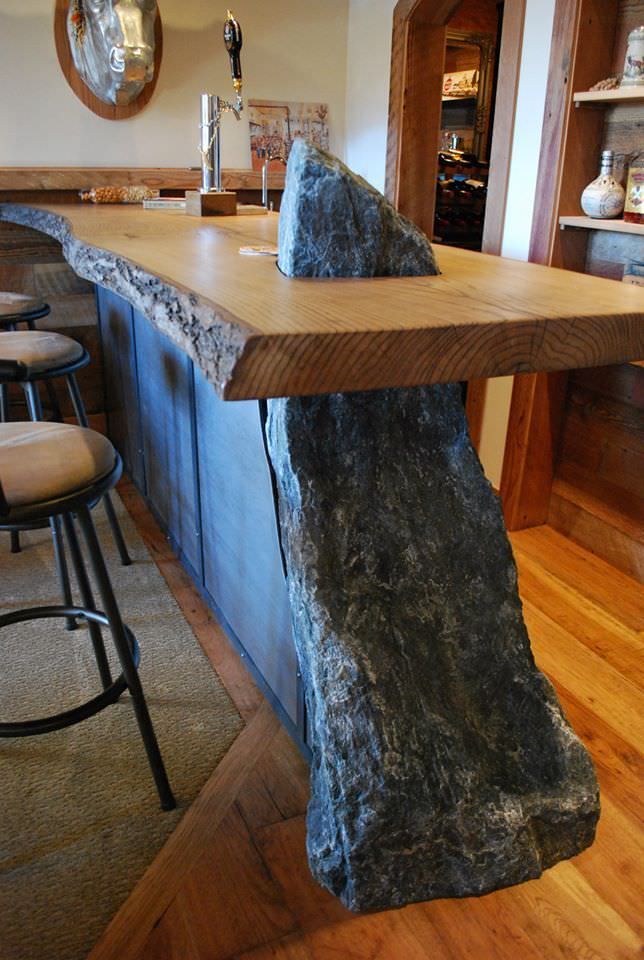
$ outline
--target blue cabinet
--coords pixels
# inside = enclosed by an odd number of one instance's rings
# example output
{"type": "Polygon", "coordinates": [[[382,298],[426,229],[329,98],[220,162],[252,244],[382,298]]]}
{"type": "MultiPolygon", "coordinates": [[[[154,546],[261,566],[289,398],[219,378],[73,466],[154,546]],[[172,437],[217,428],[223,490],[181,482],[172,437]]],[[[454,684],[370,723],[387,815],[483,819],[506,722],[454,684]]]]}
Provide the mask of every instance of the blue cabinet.
{"type": "Polygon", "coordinates": [[[132,308],[124,299],[102,288],[97,287],[97,300],[105,391],[105,409],[109,436],[121,455],[126,470],[140,491],[145,494],[146,490],[141,431],[139,417],[138,390],[136,364],[135,334],[132,308]]]}
{"type": "Polygon", "coordinates": [[[147,498],[165,528],[170,531],[177,547],[199,581],[202,576],[199,505],[196,469],[196,440],[194,431],[193,366],[190,359],[135,310],[134,316],[140,423],[143,443],[147,498]]]}
{"type": "Polygon", "coordinates": [[[291,632],[289,603],[282,567],[270,472],[264,449],[258,402],[222,402],[191,360],[145,318],[117,295],[98,287],[99,319],[104,360],[109,436],[122,454],[127,470],[172,541],[181,560],[291,732],[302,745],[306,740],[297,661],[291,632]]]}
{"type": "Polygon", "coordinates": [[[204,569],[204,585],[267,683],[294,723],[297,718],[297,660],[291,636],[290,611],[281,560],[270,476],[263,445],[258,403],[254,401],[222,402],[200,372],[196,371],[196,413],[199,459],[199,483],[201,492],[204,569]]]}

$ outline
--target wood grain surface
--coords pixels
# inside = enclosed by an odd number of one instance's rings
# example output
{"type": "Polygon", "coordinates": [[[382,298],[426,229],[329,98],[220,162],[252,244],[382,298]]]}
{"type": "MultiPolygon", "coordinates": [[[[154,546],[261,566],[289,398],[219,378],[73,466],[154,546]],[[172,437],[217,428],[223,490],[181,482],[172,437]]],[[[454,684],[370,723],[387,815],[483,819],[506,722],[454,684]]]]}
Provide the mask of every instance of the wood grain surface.
{"type": "Polygon", "coordinates": [[[644,91],[641,86],[636,87],[622,87],[610,90],[580,91],[573,94],[574,103],[585,103],[603,105],[621,102],[644,102],[644,91]]]}
{"type": "MultiPolygon", "coordinates": [[[[436,277],[323,280],[292,280],[281,275],[273,258],[240,256],[239,247],[277,242],[277,215],[218,218],[216,223],[187,218],[181,211],[145,211],[137,207],[69,205],[27,208],[7,205],[0,208],[0,217],[23,220],[37,211],[41,227],[64,238],[67,251],[100,251],[96,256],[82,257],[90,278],[123,294],[122,274],[134,263],[146,277],[157,278],[190,297],[190,303],[201,307],[220,351],[232,350],[221,334],[234,329],[238,339],[219,380],[208,374],[224,399],[239,399],[408,386],[534,371],[569,369],[643,358],[644,354],[644,291],[634,286],[453,248],[438,247],[436,251],[442,274],[436,277]]],[[[164,330],[188,351],[193,344],[185,329],[193,317],[164,317],[164,330]]],[[[158,324],[165,303],[157,300],[151,319],[158,324]]],[[[199,329],[200,342],[208,335],[199,329]]]]}
{"type": "Polygon", "coordinates": [[[604,220],[578,215],[560,216],[559,222],[562,227],[591,230],[597,230],[638,235],[644,237],[644,224],[639,224],[633,223],[619,219],[608,219],[604,220]]]}
{"type": "Polygon", "coordinates": [[[644,582],[644,368],[633,364],[624,364],[577,371],[570,375],[565,412],[548,516],[550,525],[634,578],[644,582]]]}

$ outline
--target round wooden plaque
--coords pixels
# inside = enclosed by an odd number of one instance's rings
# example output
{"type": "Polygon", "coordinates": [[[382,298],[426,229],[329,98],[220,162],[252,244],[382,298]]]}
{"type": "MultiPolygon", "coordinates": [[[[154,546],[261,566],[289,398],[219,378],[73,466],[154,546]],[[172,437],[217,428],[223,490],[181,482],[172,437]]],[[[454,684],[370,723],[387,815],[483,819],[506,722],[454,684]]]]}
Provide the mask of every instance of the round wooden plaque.
{"type": "Polygon", "coordinates": [[[57,54],[61,68],[69,85],[79,99],[93,112],[104,119],[117,120],[132,117],[142,110],[151,98],[156,86],[161,62],[163,45],[161,20],[158,10],[155,25],[155,64],[154,75],[151,81],[145,85],[139,96],[128,105],[112,105],[100,100],[85,84],[75,67],[69,45],[67,30],[67,18],[70,0],[56,0],[54,31],[57,54]]]}

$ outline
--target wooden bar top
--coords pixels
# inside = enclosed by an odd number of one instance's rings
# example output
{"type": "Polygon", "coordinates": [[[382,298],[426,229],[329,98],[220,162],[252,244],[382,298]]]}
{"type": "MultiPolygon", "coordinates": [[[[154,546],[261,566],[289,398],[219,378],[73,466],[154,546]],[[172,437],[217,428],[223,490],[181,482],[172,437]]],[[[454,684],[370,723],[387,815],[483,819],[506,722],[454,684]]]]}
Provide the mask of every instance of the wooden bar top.
{"type": "Polygon", "coordinates": [[[398,387],[528,372],[578,368],[644,358],[644,290],[637,286],[439,245],[434,248],[442,274],[436,277],[321,280],[284,278],[273,257],[241,256],[239,247],[277,243],[277,214],[200,219],[186,216],[182,211],[145,211],[138,206],[6,204],[0,207],[0,218],[36,228],[61,240],[66,258],[78,273],[122,295],[191,355],[226,400],[398,387]]]}

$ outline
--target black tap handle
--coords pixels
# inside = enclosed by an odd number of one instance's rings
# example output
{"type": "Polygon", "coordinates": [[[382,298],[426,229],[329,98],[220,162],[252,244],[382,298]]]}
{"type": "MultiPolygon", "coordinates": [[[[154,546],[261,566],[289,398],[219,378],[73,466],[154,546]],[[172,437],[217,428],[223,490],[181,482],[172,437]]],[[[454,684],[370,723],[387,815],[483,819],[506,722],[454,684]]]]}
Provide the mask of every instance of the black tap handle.
{"type": "Polygon", "coordinates": [[[240,54],[242,46],[242,32],[239,24],[230,11],[228,11],[226,20],[224,26],[224,37],[225,45],[230,57],[231,72],[233,81],[237,90],[237,85],[241,83],[242,75],[240,54]]]}

